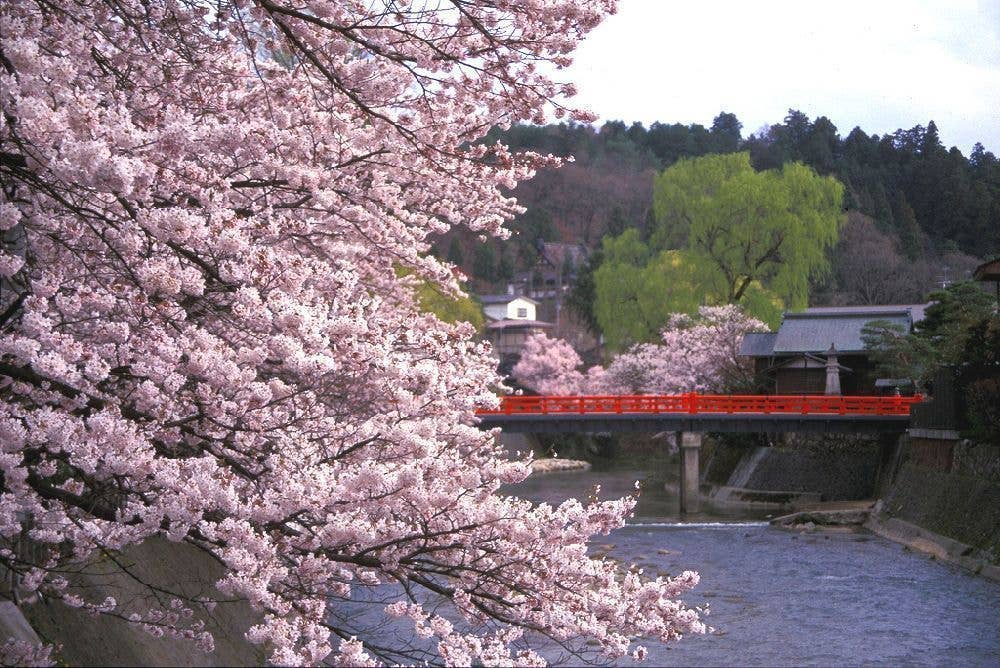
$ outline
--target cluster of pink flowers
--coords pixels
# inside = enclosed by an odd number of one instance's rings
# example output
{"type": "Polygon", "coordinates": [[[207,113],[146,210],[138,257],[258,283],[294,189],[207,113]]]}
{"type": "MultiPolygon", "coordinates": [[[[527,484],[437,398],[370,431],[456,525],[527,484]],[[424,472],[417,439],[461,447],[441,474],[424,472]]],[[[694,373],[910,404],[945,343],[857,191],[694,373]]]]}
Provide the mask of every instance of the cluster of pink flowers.
{"type": "Polygon", "coordinates": [[[716,307],[701,307],[697,315],[673,314],[662,331],[660,344],[638,344],[613,358],[606,367],[592,367],[585,374],[580,371],[581,360],[569,344],[541,333],[534,334],[527,340],[521,358],[511,373],[518,382],[544,395],[673,394],[688,392],[719,392],[744,390],[752,383],[752,370],[747,359],[738,357],[739,347],[745,333],[767,331],[767,325],[747,315],[736,304],[716,307]]]}
{"type": "Polygon", "coordinates": [[[262,616],[247,635],[280,664],[411,662],[416,659],[378,637],[351,637],[329,612],[360,589],[391,582],[450,603],[457,614],[448,624],[430,621],[417,603],[403,612],[438,640],[439,656],[450,663],[538,663],[517,632],[525,628],[617,658],[638,635],[670,640],[703,629],[697,614],[676,600],[697,578],[642,580],[586,553],[586,541],[621,525],[632,509],[629,500],[539,507],[498,493],[499,487],[527,476],[527,464],[503,460],[493,435],[476,428],[473,409],[496,401],[491,356],[468,325],[449,325],[419,310],[410,282],[396,277],[400,266],[457,294],[451,268],[428,254],[430,236],[459,224],[484,235],[503,235],[503,223],[520,210],[505,190],[555,159],[476,143],[492,126],[568,113],[561,100],[573,90],[550,80],[545,64],[566,65],[576,42],[614,8],[614,0],[523,0],[518,2],[390,3],[273,0],[60,2],[55,5],[16,0],[0,4],[0,149],[0,563],[17,583],[19,602],[40,594],[211,648],[211,638],[185,611],[202,609],[197,600],[164,610],[139,609],[140,602],[93,601],[58,574],[156,536],[194,544],[226,566],[218,591],[249,602],[262,616]]]}

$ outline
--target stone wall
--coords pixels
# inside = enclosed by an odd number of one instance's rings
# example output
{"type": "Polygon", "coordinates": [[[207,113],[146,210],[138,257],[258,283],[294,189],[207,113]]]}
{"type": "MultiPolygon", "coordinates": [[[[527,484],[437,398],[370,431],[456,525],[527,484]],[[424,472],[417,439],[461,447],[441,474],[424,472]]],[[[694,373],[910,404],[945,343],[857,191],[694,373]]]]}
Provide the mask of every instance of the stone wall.
{"type": "Polygon", "coordinates": [[[954,471],[944,471],[923,466],[911,459],[903,464],[882,503],[881,515],[900,519],[935,533],[965,544],[988,555],[991,563],[1000,564],[1000,482],[954,471]]]}
{"type": "Polygon", "coordinates": [[[744,485],[747,489],[817,492],[824,501],[849,500],[871,498],[874,493],[879,465],[879,451],[877,443],[867,443],[851,452],[813,452],[774,448],[761,460],[744,485]]]}
{"type": "Polygon", "coordinates": [[[963,440],[954,448],[952,465],[951,470],[955,473],[977,477],[995,482],[1000,482],[1000,444],[986,444],[963,440]]]}
{"type": "Polygon", "coordinates": [[[944,471],[952,469],[953,453],[958,440],[914,437],[908,439],[909,456],[914,461],[924,467],[944,471]]]}
{"type": "Polygon", "coordinates": [[[751,490],[818,493],[824,501],[833,501],[872,498],[875,494],[881,459],[880,445],[877,438],[837,435],[788,435],[781,445],[765,448],[743,447],[740,464],[732,466],[733,445],[718,448],[707,468],[706,481],[751,490]],[[728,469],[731,478],[723,483],[716,479],[728,469]],[[752,470],[746,471],[746,463],[752,463],[752,470]],[[740,473],[740,480],[731,479],[740,473]]]}
{"type": "MultiPolygon", "coordinates": [[[[114,617],[89,615],[58,602],[44,601],[24,606],[21,610],[42,641],[59,646],[54,656],[60,665],[96,666],[164,665],[177,666],[246,666],[261,665],[267,660],[263,650],[246,642],[244,634],[258,619],[245,602],[222,602],[209,611],[203,608],[196,610],[195,616],[205,621],[206,627],[215,637],[215,651],[205,653],[196,648],[194,643],[165,638],[155,638],[134,625],[114,617]]],[[[222,572],[221,566],[206,554],[188,545],[152,539],[132,549],[118,558],[130,567],[134,577],[125,574],[107,559],[95,561],[83,572],[70,576],[71,588],[91,601],[100,601],[110,595],[123,606],[125,615],[151,605],[169,606],[170,596],[155,594],[136,579],[156,582],[161,586],[188,596],[207,596],[221,598],[211,585],[222,572]]]]}

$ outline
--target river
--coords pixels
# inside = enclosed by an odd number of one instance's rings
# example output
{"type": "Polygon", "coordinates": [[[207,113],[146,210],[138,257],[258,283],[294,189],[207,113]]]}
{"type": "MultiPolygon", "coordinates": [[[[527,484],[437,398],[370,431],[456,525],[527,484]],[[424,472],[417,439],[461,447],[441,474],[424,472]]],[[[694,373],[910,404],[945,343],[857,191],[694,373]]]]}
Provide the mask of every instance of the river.
{"type": "MultiPolygon", "coordinates": [[[[644,642],[651,653],[644,665],[929,665],[1000,666],[1000,584],[932,560],[874,535],[846,533],[795,533],[769,527],[762,513],[708,507],[703,514],[678,521],[677,499],[657,485],[646,484],[631,524],[595,542],[594,548],[622,562],[639,564],[648,574],[675,573],[690,569],[701,573],[702,583],[684,599],[690,605],[710,605],[710,615],[704,620],[716,630],[704,636],[689,637],[669,646],[644,642]]],[[[551,474],[532,477],[508,491],[537,502],[557,503],[571,495],[584,500],[597,484],[604,498],[626,494],[644,474],[632,471],[551,474]]],[[[634,665],[628,659],[617,665],[634,665]]]]}

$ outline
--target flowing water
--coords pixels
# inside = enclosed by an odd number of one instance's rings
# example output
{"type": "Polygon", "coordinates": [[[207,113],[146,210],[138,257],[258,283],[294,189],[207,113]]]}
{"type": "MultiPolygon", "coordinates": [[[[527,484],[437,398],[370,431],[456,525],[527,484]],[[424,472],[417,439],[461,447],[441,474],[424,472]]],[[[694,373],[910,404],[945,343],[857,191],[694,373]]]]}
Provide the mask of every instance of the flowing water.
{"type": "MultiPolygon", "coordinates": [[[[645,643],[650,652],[646,665],[924,665],[1000,666],[1000,585],[904,549],[899,545],[869,534],[799,534],[769,527],[762,513],[708,508],[703,514],[678,522],[677,499],[654,484],[646,484],[632,523],[608,536],[596,539],[593,548],[627,564],[636,563],[651,575],[698,570],[702,583],[684,599],[690,605],[710,605],[706,622],[716,629],[711,634],[686,638],[674,644],[645,643]]],[[[537,502],[557,503],[571,495],[584,500],[598,484],[604,499],[628,493],[642,473],[621,471],[600,473],[567,473],[535,476],[508,491],[537,502]]],[[[617,664],[632,665],[630,659],[617,664]]]]}

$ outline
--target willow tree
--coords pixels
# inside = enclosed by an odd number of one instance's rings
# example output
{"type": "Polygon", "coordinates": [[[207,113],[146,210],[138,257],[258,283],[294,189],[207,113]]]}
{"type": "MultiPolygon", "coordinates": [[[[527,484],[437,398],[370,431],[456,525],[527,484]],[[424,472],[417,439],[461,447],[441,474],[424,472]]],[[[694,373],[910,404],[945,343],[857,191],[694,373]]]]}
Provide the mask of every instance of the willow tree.
{"type": "Polygon", "coordinates": [[[722,287],[715,299],[725,303],[743,303],[755,286],[761,286],[793,309],[806,306],[810,283],[830,270],[826,252],[836,243],[843,214],[843,185],[835,179],[818,175],[813,169],[799,163],[788,163],[779,170],[755,171],[746,152],[681,160],[654,178],[654,209],[657,225],[650,242],[653,249],[674,248],[683,249],[687,260],[701,279],[722,287]]]}
{"type": "Polygon", "coordinates": [[[714,286],[693,268],[683,252],[676,250],[653,251],[642,240],[637,230],[629,229],[619,236],[605,238],[602,249],[604,260],[594,273],[594,315],[609,347],[621,351],[633,344],[656,341],[661,330],[673,312],[694,313],[705,301],[705,295],[717,294],[720,286],[714,286]]]}

